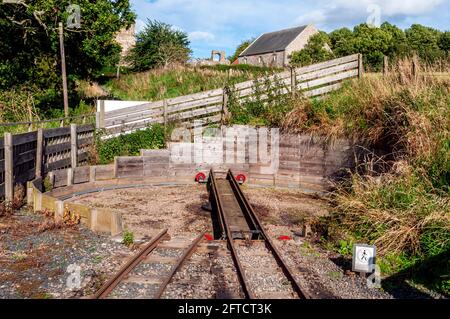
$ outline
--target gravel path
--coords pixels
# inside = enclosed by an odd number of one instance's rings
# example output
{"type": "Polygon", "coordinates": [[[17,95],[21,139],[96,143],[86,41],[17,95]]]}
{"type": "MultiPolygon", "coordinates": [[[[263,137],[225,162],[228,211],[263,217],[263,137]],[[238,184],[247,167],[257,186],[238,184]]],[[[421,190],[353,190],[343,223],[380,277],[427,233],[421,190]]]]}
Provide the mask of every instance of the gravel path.
{"type": "Polygon", "coordinates": [[[124,227],[134,232],[136,238],[151,237],[163,229],[168,228],[169,234],[176,235],[182,235],[199,234],[203,232],[211,232],[212,227],[209,213],[201,209],[202,204],[206,203],[208,200],[206,189],[204,185],[191,185],[187,186],[167,187],[152,187],[152,186],[119,190],[113,190],[90,194],[74,198],[71,201],[78,203],[100,208],[108,208],[120,212],[124,222],[124,227]]]}
{"type": "Polygon", "coordinates": [[[122,262],[133,253],[130,249],[106,237],[97,235],[82,226],[75,226],[67,228],[45,229],[53,225],[48,217],[30,213],[25,208],[11,216],[0,219],[0,298],[73,298],[92,294],[110,275],[118,270],[122,262]],[[67,280],[74,278],[72,288],[67,287],[67,280]],[[76,276],[77,269],[79,269],[80,279],[79,286],[76,276]]]}

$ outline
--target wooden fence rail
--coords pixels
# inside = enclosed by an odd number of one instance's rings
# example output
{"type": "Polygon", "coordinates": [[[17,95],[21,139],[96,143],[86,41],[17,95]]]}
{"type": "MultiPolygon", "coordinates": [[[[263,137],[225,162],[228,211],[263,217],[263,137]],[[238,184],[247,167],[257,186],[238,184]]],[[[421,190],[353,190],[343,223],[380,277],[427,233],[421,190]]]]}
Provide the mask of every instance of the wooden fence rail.
{"type": "Polygon", "coordinates": [[[298,68],[272,75],[268,77],[236,84],[230,88],[216,89],[194,94],[157,101],[106,112],[103,102],[97,114],[97,127],[105,130],[109,136],[127,133],[144,128],[153,123],[167,123],[167,121],[178,121],[184,124],[189,125],[193,118],[199,118],[205,120],[206,124],[221,122],[222,114],[226,112],[231,93],[241,104],[256,98],[262,101],[267,98],[267,94],[256,93],[260,84],[263,88],[266,82],[272,83],[278,94],[300,93],[307,97],[313,97],[325,94],[340,88],[344,80],[352,77],[361,76],[363,71],[361,54],[352,55],[312,65],[298,68]]]}
{"type": "Polygon", "coordinates": [[[65,127],[52,129],[38,129],[38,131],[14,135],[10,133],[5,133],[3,140],[0,139],[0,199],[3,198],[8,201],[12,201],[14,194],[14,186],[18,184],[23,184],[37,177],[41,177],[48,172],[68,168],[73,168],[87,164],[89,153],[89,147],[93,144],[95,127],[93,124],[79,125],[73,124],[69,127],[65,127]]]}

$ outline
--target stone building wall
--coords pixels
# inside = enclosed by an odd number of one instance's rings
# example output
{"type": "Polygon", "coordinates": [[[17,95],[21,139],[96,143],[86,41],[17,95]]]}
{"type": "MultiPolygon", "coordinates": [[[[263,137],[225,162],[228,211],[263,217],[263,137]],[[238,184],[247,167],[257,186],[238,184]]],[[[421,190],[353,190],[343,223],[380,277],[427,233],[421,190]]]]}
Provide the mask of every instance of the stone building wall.
{"type": "Polygon", "coordinates": [[[256,55],[240,57],[238,59],[239,64],[247,64],[261,66],[267,66],[282,67],[285,65],[284,60],[285,60],[285,56],[284,51],[280,51],[280,52],[261,54],[262,55],[256,55]]]}

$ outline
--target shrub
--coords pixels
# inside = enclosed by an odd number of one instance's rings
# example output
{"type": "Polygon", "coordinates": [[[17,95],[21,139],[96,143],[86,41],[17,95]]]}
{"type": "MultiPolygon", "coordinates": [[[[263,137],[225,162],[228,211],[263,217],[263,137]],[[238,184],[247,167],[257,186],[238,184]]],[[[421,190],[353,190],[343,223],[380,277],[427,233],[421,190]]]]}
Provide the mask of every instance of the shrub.
{"type": "Polygon", "coordinates": [[[134,242],[134,233],[130,231],[126,230],[125,230],[123,234],[123,238],[122,243],[127,246],[129,246],[133,244],[134,242]]]}
{"type": "Polygon", "coordinates": [[[105,140],[101,140],[99,135],[97,138],[96,145],[96,149],[98,156],[99,164],[107,164],[112,162],[115,156],[134,156],[139,155],[141,149],[157,149],[165,147],[165,139],[166,133],[164,127],[159,124],[154,124],[145,129],[128,134],[124,134],[105,140]]]}
{"type": "Polygon", "coordinates": [[[322,221],[329,239],[344,251],[340,240],[360,241],[375,244],[381,261],[386,271],[402,271],[408,268],[414,278],[423,264],[433,262],[423,273],[431,276],[430,268],[436,270],[432,277],[424,280],[443,293],[448,293],[445,276],[437,275],[439,269],[448,271],[448,265],[437,265],[434,259],[441,260],[450,252],[450,207],[449,186],[450,150],[449,146],[450,92],[449,80],[426,76],[414,77],[410,72],[409,61],[400,61],[395,72],[385,78],[366,76],[363,80],[346,82],[342,90],[334,92],[320,100],[297,99],[294,108],[286,117],[282,128],[292,132],[317,133],[326,136],[330,141],[339,137],[350,137],[364,149],[374,149],[374,154],[366,154],[364,162],[358,163],[356,169],[351,173],[349,182],[337,184],[331,200],[335,208],[333,214],[322,221]],[[379,157],[375,153],[386,154],[379,157]]]}

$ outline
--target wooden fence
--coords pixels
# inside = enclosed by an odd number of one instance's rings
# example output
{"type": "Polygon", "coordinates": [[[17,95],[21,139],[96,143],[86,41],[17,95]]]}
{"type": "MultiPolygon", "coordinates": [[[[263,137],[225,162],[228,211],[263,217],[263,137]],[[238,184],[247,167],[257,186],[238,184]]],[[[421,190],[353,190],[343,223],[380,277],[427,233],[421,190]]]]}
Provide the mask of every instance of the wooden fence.
{"type": "MultiPolygon", "coordinates": [[[[166,123],[170,121],[178,121],[187,125],[194,118],[202,119],[207,123],[219,123],[227,109],[228,102],[231,94],[241,103],[255,98],[255,91],[259,83],[263,84],[268,81],[276,85],[278,94],[296,93],[300,91],[304,96],[311,97],[319,96],[340,88],[344,80],[356,76],[361,77],[363,71],[362,54],[356,54],[321,63],[294,69],[273,75],[267,78],[248,81],[237,84],[230,88],[223,88],[144,104],[107,112],[105,112],[104,101],[101,101],[96,123],[97,127],[105,129],[108,135],[113,135],[131,132],[135,130],[144,128],[153,123],[166,123]]],[[[258,99],[263,100],[268,97],[263,95],[258,99]]]]}
{"type": "Polygon", "coordinates": [[[80,125],[72,124],[70,127],[66,127],[51,129],[38,129],[38,131],[14,135],[10,133],[5,133],[3,140],[0,140],[0,198],[4,198],[8,201],[13,200],[14,185],[23,184],[37,177],[41,177],[45,174],[51,171],[67,168],[72,168],[86,164],[88,160],[88,150],[93,141],[95,128],[93,124],[80,125]]]}

